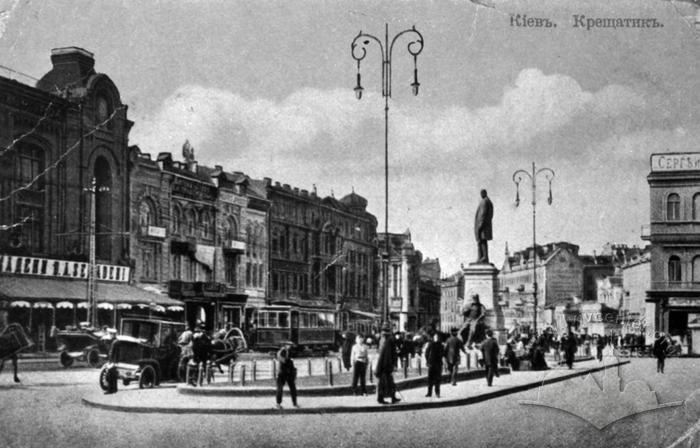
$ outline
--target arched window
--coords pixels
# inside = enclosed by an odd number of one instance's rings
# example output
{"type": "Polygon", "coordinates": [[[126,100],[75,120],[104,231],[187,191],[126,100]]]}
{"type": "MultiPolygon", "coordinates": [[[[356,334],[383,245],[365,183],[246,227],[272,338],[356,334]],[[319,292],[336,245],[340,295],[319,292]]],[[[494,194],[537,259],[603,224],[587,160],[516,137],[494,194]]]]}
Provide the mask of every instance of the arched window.
{"type": "Polygon", "coordinates": [[[696,221],[700,221],[700,193],[698,193],[693,196],[693,220],[696,221]]]}
{"type": "Polygon", "coordinates": [[[230,216],[225,222],[225,236],[227,240],[238,240],[238,231],[236,221],[230,216]]]}
{"type": "Polygon", "coordinates": [[[208,239],[212,235],[211,228],[211,217],[210,213],[205,209],[201,214],[201,233],[202,237],[208,239]]]}
{"type": "Polygon", "coordinates": [[[17,177],[20,187],[26,188],[26,194],[22,194],[22,200],[17,203],[15,215],[15,222],[22,222],[21,226],[17,228],[12,244],[17,244],[37,252],[42,252],[44,248],[43,233],[45,202],[45,189],[44,176],[40,176],[45,167],[45,152],[41,147],[20,142],[17,154],[17,177]]]}
{"type": "Polygon", "coordinates": [[[680,212],[680,195],[673,193],[668,196],[667,201],[667,221],[677,221],[681,219],[680,212]]]}
{"type": "Polygon", "coordinates": [[[139,208],[139,224],[143,231],[147,230],[147,227],[155,225],[155,216],[153,208],[150,201],[145,200],[140,203],[139,208]]]}
{"type": "Polygon", "coordinates": [[[196,212],[192,209],[188,209],[185,213],[185,217],[186,231],[188,236],[196,236],[196,230],[197,226],[196,225],[197,221],[196,216],[196,212]]]}
{"type": "Polygon", "coordinates": [[[96,159],[94,167],[94,175],[98,189],[94,194],[96,218],[96,256],[100,259],[109,259],[111,254],[111,245],[113,228],[112,223],[112,215],[113,211],[112,202],[112,172],[110,164],[105,157],[101,156],[96,159]]]}
{"type": "Polygon", "coordinates": [[[694,284],[695,283],[700,283],[700,256],[696,256],[693,260],[693,271],[692,276],[694,284]]]}
{"type": "Polygon", "coordinates": [[[669,282],[678,282],[682,281],[681,266],[681,262],[679,256],[670,256],[668,263],[668,278],[669,282]]]}
{"type": "Polygon", "coordinates": [[[173,207],[172,218],[172,229],[173,233],[178,234],[182,231],[182,220],[183,218],[182,213],[182,209],[177,205],[173,207]]]}

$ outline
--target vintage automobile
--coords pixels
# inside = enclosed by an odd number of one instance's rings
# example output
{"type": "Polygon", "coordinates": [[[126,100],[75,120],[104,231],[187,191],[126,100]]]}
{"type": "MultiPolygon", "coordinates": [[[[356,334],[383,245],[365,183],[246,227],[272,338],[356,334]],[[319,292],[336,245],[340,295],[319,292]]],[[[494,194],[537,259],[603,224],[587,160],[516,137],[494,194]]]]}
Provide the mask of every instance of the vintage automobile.
{"type": "Polygon", "coordinates": [[[109,389],[108,374],[109,369],[116,368],[117,374],[125,386],[133,382],[138,382],[140,388],[151,388],[157,385],[162,381],[175,380],[178,376],[178,364],[180,357],[180,348],[177,343],[179,335],[184,331],[186,324],[167,320],[159,320],[143,318],[123,318],[121,328],[121,333],[112,341],[107,362],[102,369],[99,380],[101,388],[105,391],[109,389]]]}
{"type": "Polygon", "coordinates": [[[114,335],[108,331],[104,330],[97,330],[84,326],[78,329],[74,330],[57,331],[56,337],[60,354],[59,360],[63,367],[68,368],[73,364],[75,360],[87,362],[89,366],[96,368],[100,368],[106,359],[114,335]]]}

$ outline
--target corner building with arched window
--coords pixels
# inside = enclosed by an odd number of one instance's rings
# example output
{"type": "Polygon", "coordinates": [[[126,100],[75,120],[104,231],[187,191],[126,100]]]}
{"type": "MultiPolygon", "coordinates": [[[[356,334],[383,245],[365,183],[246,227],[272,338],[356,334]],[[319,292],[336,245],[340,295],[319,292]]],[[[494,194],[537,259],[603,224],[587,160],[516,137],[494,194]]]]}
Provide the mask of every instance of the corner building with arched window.
{"type": "Polygon", "coordinates": [[[95,209],[95,240],[97,324],[117,327],[121,310],[154,304],[160,308],[178,306],[178,302],[132,286],[129,246],[129,205],[128,138],[133,122],[127,118],[127,106],[123,104],[117,87],[107,75],[96,71],[94,55],[80,47],[64,47],[51,50],[52,68],[34,85],[26,84],[24,79],[0,78],[0,307],[9,309],[9,320],[28,328],[38,350],[51,349],[50,328],[55,326],[61,329],[87,320],[87,281],[89,269],[91,207],[95,209]],[[96,192],[88,191],[94,180],[96,192]]]}
{"type": "Polygon", "coordinates": [[[651,170],[647,178],[650,188],[650,224],[643,233],[642,238],[651,242],[651,284],[647,294],[647,303],[645,320],[647,332],[662,331],[680,340],[684,347],[684,351],[700,351],[700,340],[695,342],[694,350],[690,331],[694,323],[700,322],[700,153],[660,153],[651,155],[651,170]]]}

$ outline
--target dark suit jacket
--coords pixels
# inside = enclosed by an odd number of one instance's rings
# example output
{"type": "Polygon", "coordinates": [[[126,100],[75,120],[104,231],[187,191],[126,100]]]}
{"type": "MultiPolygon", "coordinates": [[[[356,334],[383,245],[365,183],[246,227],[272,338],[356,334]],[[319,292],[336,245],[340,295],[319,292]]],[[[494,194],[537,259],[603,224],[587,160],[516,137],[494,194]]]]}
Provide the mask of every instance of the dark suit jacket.
{"type": "Polygon", "coordinates": [[[498,366],[499,352],[499,346],[495,338],[491,337],[486,339],[482,346],[483,359],[485,366],[498,366]]]}

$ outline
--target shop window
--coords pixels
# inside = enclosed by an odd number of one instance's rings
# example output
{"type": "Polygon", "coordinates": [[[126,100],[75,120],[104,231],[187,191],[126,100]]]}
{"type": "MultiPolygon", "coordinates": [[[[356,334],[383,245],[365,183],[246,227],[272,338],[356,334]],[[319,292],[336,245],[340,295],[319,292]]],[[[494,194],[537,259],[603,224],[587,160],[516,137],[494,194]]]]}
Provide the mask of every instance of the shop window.
{"type": "Polygon", "coordinates": [[[700,193],[698,193],[693,196],[693,220],[696,221],[700,221],[700,193]]]}
{"type": "Polygon", "coordinates": [[[692,274],[693,282],[698,283],[700,283],[700,256],[696,256],[693,260],[693,272],[692,274]]]}

